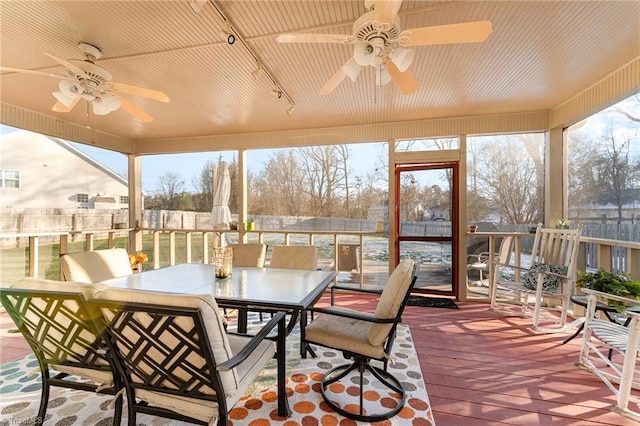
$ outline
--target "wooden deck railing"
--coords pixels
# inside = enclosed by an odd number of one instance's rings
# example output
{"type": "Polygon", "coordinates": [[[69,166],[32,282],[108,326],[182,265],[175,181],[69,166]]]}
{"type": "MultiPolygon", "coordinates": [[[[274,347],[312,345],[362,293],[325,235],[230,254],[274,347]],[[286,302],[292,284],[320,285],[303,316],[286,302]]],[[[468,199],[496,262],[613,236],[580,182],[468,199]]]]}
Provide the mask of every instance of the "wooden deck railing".
{"type": "MultiPolygon", "coordinates": [[[[201,238],[200,252],[196,257],[205,263],[209,263],[209,241],[212,235],[217,233],[220,237],[225,238],[225,234],[233,236],[239,231],[226,231],[222,234],[216,230],[187,229],[127,228],[77,231],[63,231],[39,233],[22,233],[0,234],[0,242],[2,247],[12,246],[17,247],[25,246],[28,255],[25,271],[28,276],[39,276],[38,270],[41,240],[45,240],[52,244],[59,242],[60,253],[68,252],[69,242],[84,239],[83,250],[93,250],[95,241],[106,237],[108,248],[115,247],[116,238],[130,236],[132,232],[152,233],[152,269],[161,268],[161,258],[168,259],[168,265],[175,265],[177,257],[176,235],[184,234],[184,253],[180,253],[180,258],[190,262],[194,259],[192,239],[197,235],[201,238]],[[160,243],[160,235],[168,233],[168,249],[162,249],[160,243]]],[[[602,268],[606,270],[624,271],[635,279],[640,279],[640,243],[586,237],[582,236],[578,270],[602,268]]],[[[286,245],[290,244],[292,237],[297,236],[313,246],[315,236],[327,236],[331,239],[334,249],[333,259],[328,261],[337,271],[339,254],[337,248],[339,244],[347,243],[359,246],[358,263],[361,269],[365,266],[364,257],[367,237],[385,237],[387,234],[351,231],[277,230],[254,230],[244,231],[250,241],[264,242],[266,236],[277,237],[286,245]]],[[[521,253],[524,238],[531,238],[532,234],[504,232],[477,232],[469,235],[488,238],[489,251],[495,253],[497,238],[512,234],[515,238],[515,251],[521,253]]],[[[359,279],[363,287],[365,271],[361,271],[359,279]]],[[[514,262],[518,265],[521,256],[516,256],[514,262]]]]}

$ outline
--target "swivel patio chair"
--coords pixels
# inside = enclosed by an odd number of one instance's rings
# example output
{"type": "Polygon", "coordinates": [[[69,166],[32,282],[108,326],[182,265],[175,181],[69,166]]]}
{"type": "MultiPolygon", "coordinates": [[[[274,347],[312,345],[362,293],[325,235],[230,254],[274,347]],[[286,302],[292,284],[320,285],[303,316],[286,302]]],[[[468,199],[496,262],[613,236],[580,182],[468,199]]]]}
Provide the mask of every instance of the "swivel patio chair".
{"type": "MultiPolygon", "coordinates": [[[[491,309],[502,314],[531,317],[533,329],[542,332],[560,332],[581,323],[581,319],[567,324],[568,308],[576,277],[576,270],[581,229],[580,225],[575,229],[561,229],[543,228],[538,225],[528,267],[521,267],[499,260],[495,263],[489,289],[491,309]]],[[[506,237],[500,247],[501,259],[503,251],[510,252],[512,242],[506,237]]]]}
{"type": "Polygon", "coordinates": [[[640,315],[637,311],[640,301],[583,288],[582,290],[588,297],[580,356],[576,365],[597,376],[612,391],[616,398],[616,403],[611,409],[640,423],[640,396],[638,392],[640,388],[640,379],[638,371],[638,352],[640,341],[640,315]],[[623,323],[619,323],[606,318],[601,318],[596,315],[596,307],[598,303],[607,305],[612,302],[618,303],[623,323]],[[635,313],[626,309],[635,307],[635,313]],[[622,364],[618,361],[622,356],[622,364]]]}
{"type": "Polygon", "coordinates": [[[324,400],[333,410],[350,419],[368,422],[375,422],[390,418],[397,414],[404,406],[406,394],[399,380],[387,371],[387,363],[390,358],[396,330],[407,301],[416,280],[416,263],[409,258],[400,262],[389,278],[382,292],[335,286],[331,288],[332,294],[337,290],[344,290],[381,295],[375,313],[368,313],[334,305],[324,308],[313,308],[319,315],[305,330],[305,342],[336,349],[342,351],[345,358],[353,359],[353,362],[335,367],[325,374],[321,382],[321,393],[324,400]],[[386,401],[382,404],[385,411],[373,406],[367,395],[375,392],[384,393],[386,401]],[[336,389],[345,389],[345,393],[333,393],[333,384],[338,382],[343,383],[336,389]],[[372,365],[371,360],[377,360],[383,363],[383,368],[372,365]],[[348,390],[354,383],[358,385],[357,392],[348,390]]]}
{"type": "Polygon", "coordinates": [[[62,254],[60,258],[60,265],[63,280],[88,283],[99,282],[108,279],[132,274],[132,270],[127,251],[121,248],[110,249],[62,254]]]}
{"type": "Polygon", "coordinates": [[[287,400],[285,382],[285,322],[283,313],[276,314],[254,337],[226,333],[216,301],[209,295],[180,295],[121,289],[110,289],[101,293],[93,301],[106,318],[110,348],[118,361],[118,367],[127,393],[129,425],[136,425],[136,414],[142,413],[199,424],[212,424],[227,425],[229,411],[275,355],[277,359],[278,414],[287,417],[290,413],[287,400]],[[278,335],[272,339],[266,335],[277,325],[278,335]],[[272,340],[277,340],[277,347],[272,340]]]}
{"type": "Polygon", "coordinates": [[[33,351],[38,362],[42,381],[41,399],[35,423],[42,424],[46,415],[51,387],[59,387],[113,395],[118,394],[115,401],[113,425],[120,425],[122,409],[122,396],[117,393],[121,385],[112,360],[106,351],[107,345],[102,336],[103,327],[101,321],[101,315],[86,302],[106,287],[102,285],[61,282],[41,279],[28,278],[16,282],[9,287],[0,290],[0,297],[2,304],[33,351]]]}

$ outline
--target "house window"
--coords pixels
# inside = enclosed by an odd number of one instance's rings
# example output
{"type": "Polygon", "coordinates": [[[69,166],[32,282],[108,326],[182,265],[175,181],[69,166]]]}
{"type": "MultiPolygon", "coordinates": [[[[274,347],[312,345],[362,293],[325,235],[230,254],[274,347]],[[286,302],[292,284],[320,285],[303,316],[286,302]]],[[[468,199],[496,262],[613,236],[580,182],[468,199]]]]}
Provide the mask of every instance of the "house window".
{"type": "Polygon", "coordinates": [[[120,204],[128,204],[129,202],[129,196],[120,196],[120,204]]]}
{"type": "Polygon", "coordinates": [[[89,198],[88,194],[84,193],[78,193],[76,199],[77,197],[77,202],[83,203],[87,203],[89,202],[89,198]]]}
{"type": "Polygon", "coordinates": [[[0,170],[0,187],[13,188],[20,188],[20,180],[19,171],[11,170],[0,170]]]}

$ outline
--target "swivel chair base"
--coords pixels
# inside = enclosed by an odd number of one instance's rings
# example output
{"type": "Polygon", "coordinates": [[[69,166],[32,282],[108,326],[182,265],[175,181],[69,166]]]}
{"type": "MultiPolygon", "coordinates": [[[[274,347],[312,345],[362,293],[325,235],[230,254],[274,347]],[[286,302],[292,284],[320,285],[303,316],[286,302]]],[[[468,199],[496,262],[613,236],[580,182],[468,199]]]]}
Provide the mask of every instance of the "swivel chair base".
{"type": "Polygon", "coordinates": [[[404,406],[406,399],[406,393],[399,381],[386,371],[371,365],[367,358],[357,357],[353,363],[337,366],[325,374],[321,382],[321,393],[324,400],[333,410],[347,418],[358,421],[371,422],[386,420],[396,415],[404,406]],[[380,395],[380,399],[385,399],[385,404],[375,405],[384,408],[394,404],[391,400],[395,401],[395,407],[390,410],[379,413],[370,412],[373,405],[365,396],[365,391],[373,390],[380,393],[386,389],[390,391],[385,395],[380,395]],[[340,388],[343,392],[335,393],[331,392],[331,385],[344,379],[340,388]],[[337,400],[347,398],[354,399],[353,403],[347,402],[340,405],[337,400]],[[349,392],[348,388],[354,384],[358,385],[358,392],[349,392]],[[377,381],[381,386],[373,386],[372,381],[377,381]],[[364,385],[368,385],[368,389],[364,390],[364,385]]]}

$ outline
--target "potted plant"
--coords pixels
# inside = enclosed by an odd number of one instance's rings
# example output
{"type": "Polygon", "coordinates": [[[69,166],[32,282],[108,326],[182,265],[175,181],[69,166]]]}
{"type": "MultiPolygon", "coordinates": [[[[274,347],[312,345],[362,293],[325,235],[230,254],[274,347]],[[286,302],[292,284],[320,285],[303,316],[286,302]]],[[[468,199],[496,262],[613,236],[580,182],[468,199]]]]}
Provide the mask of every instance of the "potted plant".
{"type": "MultiPolygon", "coordinates": [[[[586,288],[605,293],[640,301],[640,281],[632,280],[629,275],[623,272],[611,272],[600,269],[595,272],[577,271],[579,277],[575,285],[580,288],[586,288]]],[[[614,306],[620,311],[624,311],[624,304],[619,301],[609,301],[609,306],[614,306]]]]}
{"type": "Polygon", "coordinates": [[[255,222],[253,218],[249,218],[246,224],[246,230],[254,230],[255,228],[255,222]]]}

